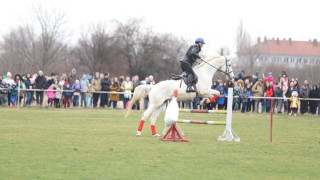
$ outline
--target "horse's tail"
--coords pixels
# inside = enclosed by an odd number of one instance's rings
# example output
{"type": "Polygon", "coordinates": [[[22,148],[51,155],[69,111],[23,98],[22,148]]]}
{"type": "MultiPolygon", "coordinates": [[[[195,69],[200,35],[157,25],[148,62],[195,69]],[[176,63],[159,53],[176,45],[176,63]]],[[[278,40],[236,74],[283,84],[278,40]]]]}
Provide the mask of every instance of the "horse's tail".
{"type": "Polygon", "coordinates": [[[147,97],[152,87],[153,86],[147,85],[141,85],[136,87],[132,98],[130,101],[128,108],[128,110],[125,116],[126,118],[129,115],[132,109],[132,107],[135,103],[143,98],[147,97]]]}

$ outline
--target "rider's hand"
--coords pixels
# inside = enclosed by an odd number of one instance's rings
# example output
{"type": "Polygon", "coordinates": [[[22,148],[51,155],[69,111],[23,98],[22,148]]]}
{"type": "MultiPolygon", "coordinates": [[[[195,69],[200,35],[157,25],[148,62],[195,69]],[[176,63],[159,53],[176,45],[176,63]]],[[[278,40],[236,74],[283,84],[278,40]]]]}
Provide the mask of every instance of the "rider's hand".
{"type": "Polygon", "coordinates": [[[204,61],[204,59],[202,58],[199,59],[202,61],[204,61]]]}

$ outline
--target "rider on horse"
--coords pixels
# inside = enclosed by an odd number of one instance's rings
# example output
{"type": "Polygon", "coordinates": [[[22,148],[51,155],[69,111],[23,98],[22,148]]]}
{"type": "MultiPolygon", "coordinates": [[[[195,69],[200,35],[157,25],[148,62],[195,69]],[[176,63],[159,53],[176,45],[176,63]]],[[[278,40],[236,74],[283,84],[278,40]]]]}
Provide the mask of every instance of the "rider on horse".
{"type": "Polygon", "coordinates": [[[203,60],[199,55],[199,51],[200,53],[201,49],[205,43],[203,39],[202,38],[198,38],[195,40],[195,44],[190,46],[189,48],[183,56],[180,61],[180,66],[182,70],[188,74],[187,77],[187,88],[186,92],[188,93],[191,92],[195,92],[195,91],[192,85],[195,77],[196,76],[192,68],[192,66],[198,58],[199,59],[203,61],[203,60]]]}

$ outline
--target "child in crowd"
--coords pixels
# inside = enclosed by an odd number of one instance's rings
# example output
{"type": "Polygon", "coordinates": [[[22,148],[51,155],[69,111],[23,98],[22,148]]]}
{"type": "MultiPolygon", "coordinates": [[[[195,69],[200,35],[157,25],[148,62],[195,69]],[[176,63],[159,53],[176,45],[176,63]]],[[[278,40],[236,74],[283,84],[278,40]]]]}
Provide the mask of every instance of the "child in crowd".
{"type": "Polygon", "coordinates": [[[248,84],[246,88],[247,89],[248,99],[247,105],[246,112],[251,112],[251,109],[253,113],[254,109],[253,98],[252,87],[251,89],[252,85],[250,84],[248,84]]]}
{"type": "Polygon", "coordinates": [[[272,85],[270,84],[274,92],[275,91],[276,91],[275,83],[274,79],[272,75],[272,72],[269,72],[268,76],[265,80],[268,82],[272,82],[272,85]]]}
{"type": "Polygon", "coordinates": [[[237,96],[238,97],[234,97],[233,101],[234,99],[234,110],[237,111],[239,110],[239,105],[240,101],[239,100],[239,96],[241,95],[240,91],[240,87],[235,83],[234,91],[233,96],[237,96]]]}
{"type": "Polygon", "coordinates": [[[60,102],[62,97],[63,89],[63,83],[61,80],[58,84],[57,86],[56,84],[56,91],[57,89],[55,96],[54,103],[55,101],[55,106],[56,108],[60,108],[60,103],[62,102],[60,102]]]}
{"type": "Polygon", "coordinates": [[[10,100],[11,103],[14,108],[18,99],[18,95],[19,87],[14,83],[15,84],[11,84],[13,85],[9,87],[9,91],[11,95],[10,100]]]}
{"type": "Polygon", "coordinates": [[[298,94],[295,90],[294,92],[293,90],[292,95],[289,100],[290,102],[290,106],[289,115],[293,114],[292,113],[293,111],[295,117],[297,112],[299,102],[298,98],[298,94]]]}
{"type": "Polygon", "coordinates": [[[217,89],[220,93],[221,90],[224,90],[223,82],[220,82],[217,87],[217,89]]]}
{"type": "MultiPolygon", "coordinates": [[[[65,109],[66,107],[70,107],[71,97],[72,99],[73,92],[63,92],[64,100],[64,105],[65,109]]],[[[66,91],[72,91],[72,88],[71,88],[69,83],[67,83],[64,87],[63,89],[66,91]]]]}
{"type": "Polygon", "coordinates": [[[93,94],[92,94],[94,91],[94,89],[91,84],[88,84],[88,88],[86,92],[86,103],[87,107],[90,107],[91,106],[93,94]]]}
{"type": "Polygon", "coordinates": [[[52,107],[54,100],[55,96],[55,92],[53,91],[54,89],[54,84],[51,84],[47,90],[48,102],[48,106],[52,107]]]}
{"type": "Polygon", "coordinates": [[[247,88],[244,88],[242,94],[241,93],[242,101],[242,108],[241,112],[244,113],[246,112],[248,100],[249,95],[247,91],[247,88]]]}
{"type": "MultiPolygon", "coordinates": [[[[0,101],[1,106],[5,106],[3,105],[7,104],[7,100],[8,92],[7,90],[0,90],[0,101]]],[[[8,88],[8,86],[5,81],[2,81],[0,85],[0,89],[2,88],[4,89],[8,88]]]]}
{"type": "Polygon", "coordinates": [[[72,89],[74,92],[73,101],[73,105],[74,107],[78,107],[79,105],[79,99],[80,93],[82,90],[80,83],[80,82],[81,81],[77,80],[76,79],[75,84],[72,85],[72,89]]]}
{"type": "Polygon", "coordinates": [[[222,96],[218,98],[218,110],[223,110],[225,98],[224,98],[226,94],[222,89],[220,92],[220,96],[222,96]]]}

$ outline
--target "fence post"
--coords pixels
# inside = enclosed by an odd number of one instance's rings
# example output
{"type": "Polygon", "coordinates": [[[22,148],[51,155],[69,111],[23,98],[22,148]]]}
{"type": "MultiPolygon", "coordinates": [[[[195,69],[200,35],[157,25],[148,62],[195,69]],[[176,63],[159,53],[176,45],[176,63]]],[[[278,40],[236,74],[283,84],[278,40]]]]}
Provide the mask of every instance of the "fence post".
{"type": "Polygon", "coordinates": [[[270,123],[270,141],[272,144],[272,136],[273,122],[273,99],[271,99],[271,108],[270,112],[271,116],[270,123]]]}

